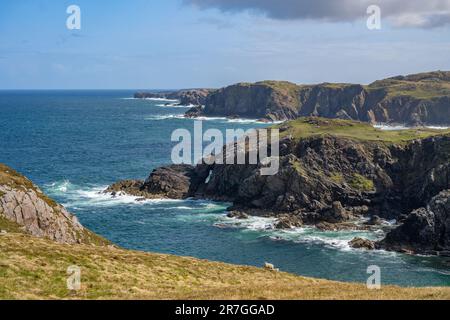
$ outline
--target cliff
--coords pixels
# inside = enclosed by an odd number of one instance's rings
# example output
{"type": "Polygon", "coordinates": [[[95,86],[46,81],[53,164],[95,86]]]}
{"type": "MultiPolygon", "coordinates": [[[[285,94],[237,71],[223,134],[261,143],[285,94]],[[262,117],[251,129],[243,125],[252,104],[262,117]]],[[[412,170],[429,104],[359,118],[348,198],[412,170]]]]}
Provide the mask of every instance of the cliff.
{"type": "Polygon", "coordinates": [[[78,222],[77,218],[69,213],[65,208],[46,196],[42,191],[29,180],[12,169],[0,163],[0,229],[7,232],[11,230],[18,231],[37,237],[46,238],[61,243],[73,244],[77,243],[96,244],[107,244],[108,242],[85,228],[78,222]]]}
{"type": "MultiPolygon", "coordinates": [[[[381,290],[368,290],[364,284],[353,284],[306,278],[256,267],[240,266],[189,258],[124,250],[116,247],[82,227],[77,220],[62,207],[46,196],[30,181],[10,168],[0,164],[0,299],[183,299],[380,299],[450,299],[450,292],[449,288],[401,288],[393,286],[383,286],[381,290]],[[77,265],[81,272],[80,290],[76,291],[67,289],[68,267],[77,265]]],[[[187,169],[178,166],[178,170],[187,169]]]]}
{"type": "Polygon", "coordinates": [[[364,121],[374,123],[397,123],[411,125],[450,125],[450,72],[438,71],[407,76],[400,76],[374,82],[370,85],[325,83],[316,85],[297,85],[292,83],[279,81],[266,81],[254,83],[240,83],[211,92],[205,99],[205,106],[203,110],[194,110],[188,111],[187,116],[220,116],[264,119],[272,121],[280,121],[291,120],[299,117],[314,116],[364,121]]]}
{"type": "MultiPolygon", "coordinates": [[[[152,195],[180,198],[192,197],[233,202],[230,215],[244,216],[254,215],[277,216],[281,226],[289,227],[308,223],[326,229],[359,228],[358,223],[361,217],[404,220],[412,211],[427,205],[430,200],[440,192],[450,188],[450,130],[444,131],[425,129],[417,129],[398,131],[381,131],[365,123],[345,120],[335,120],[320,118],[301,118],[279,126],[282,133],[280,144],[280,169],[275,176],[264,176],[260,174],[261,165],[225,165],[171,166],[155,170],[146,181],[136,185],[137,189],[152,195]],[[173,180],[175,170],[179,179],[173,180]]],[[[417,252],[429,251],[433,254],[450,249],[445,242],[443,247],[436,246],[429,248],[418,247],[417,252]]],[[[450,237],[448,228],[445,235],[450,237]]],[[[126,187],[121,190],[128,192],[126,187]]]]}

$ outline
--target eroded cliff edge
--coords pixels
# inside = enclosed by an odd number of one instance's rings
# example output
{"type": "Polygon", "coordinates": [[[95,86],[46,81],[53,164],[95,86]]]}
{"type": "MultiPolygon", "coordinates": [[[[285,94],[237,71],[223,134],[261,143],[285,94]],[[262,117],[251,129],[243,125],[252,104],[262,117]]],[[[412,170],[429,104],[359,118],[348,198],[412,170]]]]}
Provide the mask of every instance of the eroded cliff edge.
{"type": "Polygon", "coordinates": [[[28,234],[36,237],[45,238],[61,243],[70,244],[89,244],[104,245],[110,242],[100,237],[82,226],[76,217],[68,212],[65,208],[48,197],[35,185],[29,180],[14,170],[0,163],[0,229],[6,232],[11,230],[28,234]]]}
{"type": "Polygon", "coordinates": [[[203,107],[194,107],[186,113],[186,117],[213,116],[250,118],[272,121],[285,121],[307,116],[314,116],[363,121],[373,123],[395,123],[411,125],[450,125],[450,72],[437,71],[406,76],[399,76],[377,81],[369,85],[328,83],[313,85],[298,85],[293,83],[281,81],[265,81],[254,83],[240,83],[210,92],[204,98],[203,107]]]}
{"type": "MultiPolygon", "coordinates": [[[[440,193],[450,189],[450,130],[415,129],[399,131],[381,131],[365,123],[343,120],[334,120],[319,118],[302,118],[279,126],[282,133],[280,145],[280,170],[275,176],[261,176],[261,165],[212,165],[200,164],[194,167],[187,165],[176,165],[155,169],[145,181],[130,180],[112,185],[107,191],[114,194],[122,192],[145,198],[163,197],[181,199],[189,197],[233,202],[229,214],[242,218],[248,215],[278,216],[280,227],[292,227],[304,224],[314,225],[324,229],[368,228],[380,218],[393,219],[408,226],[407,222],[417,209],[431,207],[430,201],[440,193]],[[357,224],[362,216],[371,220],[363,226],[357,224]]],[[[392,242],[380,242],[376,246],[397,250],[406,250],[418,253],[438,254],[449,250],[450,231],[448,218],[449,212],[444,210],[438,219],[446,221],[435,229],[431,228],[425,229],[432,234],[439,232],[439,236],[431,235],[436,241],[423,245],[419,242],[412,246],[405,236],[392,237],[392,242]]],[[[407,229],[412,232],[420,232],[425,228],[407,229]]]]}

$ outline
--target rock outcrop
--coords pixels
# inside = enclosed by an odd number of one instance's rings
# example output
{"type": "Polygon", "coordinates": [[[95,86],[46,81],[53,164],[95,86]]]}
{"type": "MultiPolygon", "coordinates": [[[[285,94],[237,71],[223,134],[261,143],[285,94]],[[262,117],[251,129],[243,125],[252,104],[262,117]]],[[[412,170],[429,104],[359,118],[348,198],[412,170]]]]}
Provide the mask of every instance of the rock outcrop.
{"type": "Polygon", "coordinates": [[[152,98],[158,98],[174,100],[178,100],[181,105],[204,105],[206,100],[207,95],[213,90],[209,89],[190,89],[188,90],[184,90],[165,92],[138,92],[134,94],[134,97],[139,99],[152,98]]]}
{"type": "Polygon", "coordinates": [[[189,197],[232,202],[230,210],[251,215],[279,217],[278,225],[281,229],[304,225],[315,225],[322,230],[336,230],[355,229],[366,230],[374,228],[384,219],[403,220],[411,211],[424,206],[437,194],[443,190],[450,189],[450,132],[427,129],[418,129],[402,131],[381,131],[365,123],[343,120],[334,120],[319,118],[302,118],[283,125],[280,147],[279,170],[275,175],[264,177],[261,173],[262,163],[256,165],[200,164],[195,167],[187,166],[169,166],[155,170],[141,187],[151,194],[180,199],[189,197]],[[362,217],[370,218],[369,224],[359,223],[362,217]]]}
{"type": "Polygon", "coordinates": [[[387,234],[386,238],[378,244],[382,247],[389,250],[428,254],[444,254],[448,255],[450,252],[450,189],[441,192],[431,200],[427,206],[412,211],[402,225],[387,234]]]}
{"type": "Polygon", "coordinates": [[[349,245],[353,248],[359,249],[374,250],[376,247],[374,242],[370,240],[361,238],[354,238],[353,240],[349,242],[349,245]]]}
{"type": "MultiPolygon", "coordinates": [[[[315,85],[297,85],[289,82],[273,81],[265,81],[252,84],[248,83],[241,83],[233,85],[211,92],[204,101],[205,107],[200,114],[204,116],[237,116],[245,118],[265,119],[271,121],[283,121],[308,116],[316,116],[330,118],[349,119],[375,123],[396,123],[412,125],[450,125],[450,72],[443,72],[439,71],[407,76],[403,76],[377,81],[367,86],[356,84],[337,84],[327,83],[315,85]]],[[[200,115],[197,109],[196,117],[200,115]]]]}
{"type": "Polygon", "coordinates": [[[115,196],[121,193],[126,193],[138,197],[143,197],[149,199],[161,198],[178,199],[183,199],[192,195],[197,189],[200,183],[204,182],[206,172],[204,171],[189,165],[172,165],[170,166],[154,169],[146,181],[138,180],[128,180],[120,181],[107,188],[104,192],[115,196]]]}
{"type": "Polygon", "coordinates": [[[73,244],[77,243],[98,244],[107,244],[108,242],[86,229],[81,225],[76,217],[69,213],[66,209],[49,198],[36,186],[30,181],[12,169],[4,165],[0,164],[0,220],[8,221],[16,225],[18,229],[37,237],[47,238],[62,243],[73,244]]]}

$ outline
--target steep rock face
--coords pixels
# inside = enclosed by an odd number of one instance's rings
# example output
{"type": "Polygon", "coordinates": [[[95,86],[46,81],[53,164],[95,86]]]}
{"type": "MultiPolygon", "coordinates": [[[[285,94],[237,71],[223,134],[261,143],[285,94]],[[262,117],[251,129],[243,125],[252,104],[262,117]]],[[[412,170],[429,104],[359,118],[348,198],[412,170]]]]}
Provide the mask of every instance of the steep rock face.
{"type": "Polygon", "coordinates": [[[289,82],[273,81],[265,81],[252,84],[242,83],[223,88],[210,93],[205,100],[205,108],[201,111],[201,115],[255,118],[261,118],[273,121],[279,120],[283,121],[305,116],[316,116],[329,118],[348,119],[377,123],[398,123],[412,125],[450,125],[450,72],[432,72],[402,77],[403,76],[377,81],[368,86],[353,84],[335,84],[327,83],[315,85],[297,85],[289,82]]]}
{"type": "Polygon", "coordinates": [[[223,88],[212,93],[206,98],[205,105],[204,114],[210,116],[235,116],[253,118],[267,118],[271,120],[286,120],[295,118],[297,114],[296,107],[298,103],[298,87],[294,84],[287,82],[261,82],[253,84],[242,83],[223,88]]]}
{"type": "MultiPolygon", "coordinates": [[[[249,215],[281,217],[279,227],[297,226],[302,224],[315,225],[322,230],[371,229],[381,225],[382,219],[404,221],[412,210],[425,206],[439,192],[450,188],[450,130],[445,132],[427,129],[417,129],[401,131],[382,131],[360,122],[319,118],[303,118],[282,125],[280,145],[279,170],[274,176],[263,176],[261,172],[264,162],[257,165],[200,164],[195,167],[185,166],[169,166],[158,169],[152,173],[145,183],[147,192],[180,198],[190,197],[232,202],[230,216],[245,217],[249,215]],[[371,219],[366,224],[360,225],[356,222],[363,216],[371,219]]],[[[216,157],[224,157],[227,147],[223,154],[216,157]]]]}
{"type": "Polygon", "coordinates": [[[329,118],[351,119],[356,120],[368,121],[370,117],[365,108],[365,104],[368,94],[362,85],[342,85],[322,84],[324,85],[310,86],[305,87],[300,90],[300,103],[298,107],[298,116],[317,116],[329,118]]]}
{"type": "Polygon", "coordinates": [[[410,251],[416,253],[426,253],[431,254],[446,251],[450,254],[450,190],[444,190],[431,200],[427,207],[420,208],[412,212],[401,226],[388,233],[385,239],[378,244],[382,247],[390,250],[401,251],[410,251]]]}
{"type": "Polygon", "coordinates": [[[183,199],[189,197],[198,189],[201,182],[205,181],[208,173],[199,167],[198,168],[188,165],[170,165],[172,166],[161,167],[154,170],[145,181],[139,180],[128,180],[120,181],[108,187],[104,192],[116,196],[118,193],[123,192],[135,196],[150,199],[160,198],[179,199],[183,199]]]}
{"type": "Polygon", "coordinates": [[[44,237],[58,242],[71,244],[76,243],[82,243],[105,244],[108,242],[102,239],[83,227],[78,221],[76,217],[72,215],[62,206],[58,204],[44,195],[41,190],[30,181],[10,168],[0,164],[0,219],[5,219],[20,226],[22,230],[36,237],[44,237]]]}
{"type": "MultiPolygon", "coordinates": [[[[152,194],[161,194],[174,198],[193,197],[229,201],[233,202],[236,208],[248,208],[266,210],[275,213],[295,212],[316,213],[322,221],[347,220],[349,216],[369,213],[385,218],[396,218],[426,204],[431,198],[450,184],[450,135],[441,135],[413,140],[406,143],[387,143],[383,141],[373,141],[329,134],[305,137],[298,140],[288,134],[280,142],[280,167],[278,173],[272,176],[261,176],[261,164],[255,165],[202,164],[195,167],[185,166],[171,166],[158,169],[152,173],[145,183],[141,183],[142,189],[152,194]],[[337,201],[350,212],[336,214],[337,201]]],[[[353,122],[340,122],[316,119],[306,119],[300,123],[307,125],[304,130],[327,126],[335,126],[342,131],[353,127],[353,122]]],[[[368,126],[360,128],[361,132],[371,130],[368,126]]],[[[376,136],[379,132],[372,128],[376,136]]]]}

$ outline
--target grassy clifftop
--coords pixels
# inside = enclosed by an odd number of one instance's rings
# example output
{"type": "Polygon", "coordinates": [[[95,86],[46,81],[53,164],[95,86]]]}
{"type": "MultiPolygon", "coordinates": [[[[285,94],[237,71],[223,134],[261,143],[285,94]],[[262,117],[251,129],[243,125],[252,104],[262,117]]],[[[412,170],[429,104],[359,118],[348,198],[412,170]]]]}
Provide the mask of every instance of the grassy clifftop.
{"type": "Polygon", "coordinates": [[[450,288],[402,288],[386,285],[382,290],[370,291],[364,285],[335,282],[301,277],[285,273],[279,273],[253,267],[239,266],[188,258],[131,251],[110,247],[100,247],[88,245],[63,245],[48,240],[35,238],[21,234],[12,233],[0,236],[0,299],[229,299],[450,299],[450,288]],[[72,265],[81,267],[81,291],[71,292],[66,288],[67,268],[72,265]]]}
{"type": "Polygon", "coordinates": [[[291,121],[285,124],[278,125],[277,128],[284,128],[283,136],[290,135],[297,139],[320,135],[332,135],[360,140],[385,142],[390,143],[404,143],[416,139],[421,139],[433,136],[450,134],[450,129],[441,130],[426,128],[417,128],[405,130],[386,131],[378,129],[367,123],[347,120],[318,118],[301,118],[291,121]]]}
{"type": "Polygon", "coordinates": [[[369,85],[341,83],[324,83],[312,85],[300,85],[284,81],[265,81],[253,83],[240,83],[211,92],[205,100],[205,107],[200,114],[208,116],[225,116],[255,118],[260,118],[272,121],[283,121],[290,120],[305,116],[319,116],[329,118],[350,119],[374,123],[392,123],[407,124],[412,126],[425,124],[434,125],[447,125],[450,120],[450,72],[438,71],[404,76],[399,76],[377,81],[369,85]]]}
{"type": "Polygon", "coordinates": [[[387,92],[389,97],[404,96],[410,96],[419,99],[428,99],[447,96],[450,96],[450,72],[437,71],[433,72],[423,73],[406,76],[400,76],[374,82],[367,87],[368,90],[376,90],[383,89],[387,92]]]}

